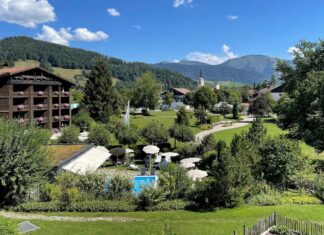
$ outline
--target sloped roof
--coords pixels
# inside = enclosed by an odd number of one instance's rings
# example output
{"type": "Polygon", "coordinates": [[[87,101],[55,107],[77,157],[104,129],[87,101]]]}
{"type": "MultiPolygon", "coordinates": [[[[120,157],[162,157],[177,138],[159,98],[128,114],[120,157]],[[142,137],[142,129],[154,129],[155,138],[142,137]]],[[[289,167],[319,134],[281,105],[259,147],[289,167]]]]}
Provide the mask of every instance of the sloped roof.
{"type": "Polygon", "coordinates": [[[187,95],[185,94],[190,93],[190,90],[189,90],[185,88],[174,88],[172,89],[182,94],[187,95]]]}
{"type": "Polygon", "coordinates": [[[107,160],[108,160],[111,155],[108,150],[104,147],[98,146],[94,146],[85,151],[66,162],[62,164],[59,168],[60,169],[66,170],[77,174],[83,175],[87,173],[92,173],[96,170],[107,160]]]}
{"type": "Polygon", "coordinates": [[[56,74],[41,67],[37,66],[32,66],[34,67],[16,67],[6,68],[0,69],[0,77],[13,75],[24,72],[29,71],[34,69],[38,69],[43,71],[56,77],[60,79],[73,85],[75,85],[73,82],[56,74]]]}

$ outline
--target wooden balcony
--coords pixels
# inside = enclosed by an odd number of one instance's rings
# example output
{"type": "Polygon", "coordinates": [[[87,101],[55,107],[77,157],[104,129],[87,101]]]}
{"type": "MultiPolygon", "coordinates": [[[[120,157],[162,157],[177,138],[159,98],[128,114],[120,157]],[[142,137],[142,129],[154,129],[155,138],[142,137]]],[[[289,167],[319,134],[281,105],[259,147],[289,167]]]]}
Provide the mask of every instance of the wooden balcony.
{"type": "Polygon", "coordinates": [[[34,96],[35,98],[40,97],[48,97],[48,92],[40,91],[36,92],[34,92],[34,96]]]}
{"type": "Polygon", "coordinates": [[[24,98],[28,98],[29,96],[29,92],[23,91],[16,91],[14,92],[13,93],[13,97],[16,98],[20,98],[20,97],[24,98]]]}
{"type": "Polygon", "coordinates": [[[29,105],[27,104],[28,105],[24,104],[19,104],[21,105],[15,105],[13,106],[13,110],[14,112],[18,112],[19,110],[19,112],[28,111],[29,109],[29,105]]]}
{"type": "Polygon", "coordinates": [[[33,107],[34,110],[47,110],[48,109],[48,105],[46,104],[35,104],[33,107]]]}

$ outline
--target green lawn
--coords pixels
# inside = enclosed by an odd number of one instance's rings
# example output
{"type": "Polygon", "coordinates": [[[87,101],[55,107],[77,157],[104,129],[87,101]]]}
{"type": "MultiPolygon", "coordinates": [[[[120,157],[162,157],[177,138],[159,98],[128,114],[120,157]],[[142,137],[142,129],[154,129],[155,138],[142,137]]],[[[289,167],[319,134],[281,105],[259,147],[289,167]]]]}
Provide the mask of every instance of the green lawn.
{"type": "Polygon", "coordinates": [[[250,226],[254,224],[261,218],[269,215],[274,211],[287,217],[322,223],[324,223],[324,206],[316,205],[317,206],[287,206],[265,207],[244,207],[232,209],[225,209],[213,212],[200,213],[200,212],[179,211],[171,212],[142,212],[120,213],[66,213],[46,214],[49,215],[59,215],[87,217],[110,216],[143,219],[143,221],[137,222],[66,222],[30,220],[42,229],[32,234],[39,235],[65,235],[67,234],[90,235],[94,234],[99,235],[131,235],[138,234],[149,235],[161,234],[161,228],[166,224],[173,229],[173,232],[178,235],[184,234],[187,235],[206,235],[210,234],[217,235],[231,235],[234,229],[241,235],[243,225],[250,226]]]}
{"type": "MultiPolygon", "coordinates": [[[[157,111],[155,112],[150,112],[150,116],[136,115],[131,115],[130,120],[131,125],[135,125],[140,129],[142,129],[151,122],[156,122],[160,123],[164,125],[164,127],[168,129],[174,125],[176,117],[176,111],[157,111]]],[[[197,133],[202,130],[200,128],[195,125],[195,118],[192,118],[190,121],[192,131],[196,134],[197,133]]]]}
{"type": "MultiPolygon", "coordinates": [[[[248,131],[250,125],[239,128],[226,130],[215,133],[213,135],[217,141],[222,140],[224,140],[229,145],[234,135],[242,133],[244,131],[248,131]]],[[[300,145],[302,149],[303,154],[307,156],[312,159],[320,159],[324,160],[324,152],[320,154],[316,153],[313,147],[310,146],[303,142],[301,142],[300,145]]],[[[264,124],[267,129],[268,136],[269,135],[273,137],[278,136],[280,136],[279,135],[287,133],[287,132],[279,128],[275,123],[271,122],[271,120],[267,119],[266,119],[264,123],[264,124]]]]}

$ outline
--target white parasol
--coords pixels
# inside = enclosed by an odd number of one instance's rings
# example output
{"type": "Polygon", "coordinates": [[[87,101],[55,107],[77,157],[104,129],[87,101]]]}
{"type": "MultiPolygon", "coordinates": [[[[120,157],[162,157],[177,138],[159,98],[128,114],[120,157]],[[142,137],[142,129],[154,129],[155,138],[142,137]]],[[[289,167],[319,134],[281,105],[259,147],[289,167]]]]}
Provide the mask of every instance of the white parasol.
{"type": "Polygon", "coordinates": [[[201,159],[199,158],[186,158],[182,160],[181,159],[180,163],[196,163],[201,161],[201,159]]]}
{"type": "Polygon", "coordinates": [[[152,154],[151,155],[159,153],[159,149],[160,150],[157,146],[149,145],[147,147],[146,145],[143,149],[144,152],[148,154],[152,154]]]}
{"type": "Polygon", "coordinates": [[[205,171],[200,170],[196,169],[192,170],[189,170],[187,173],[188,177],[192,178],[194,181],[207,177],[208,173],[205,171]]]}

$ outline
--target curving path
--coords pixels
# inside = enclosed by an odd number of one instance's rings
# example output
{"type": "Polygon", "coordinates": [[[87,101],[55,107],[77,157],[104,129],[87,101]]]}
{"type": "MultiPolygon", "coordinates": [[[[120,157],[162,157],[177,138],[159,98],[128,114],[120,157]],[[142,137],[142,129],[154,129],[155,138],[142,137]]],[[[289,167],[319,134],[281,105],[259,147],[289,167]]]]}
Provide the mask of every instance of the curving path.
{"type": "Polygon", "coordinates": [[[98,221],[119,222],[123,222],[138,221],[142,221],[145,219],[137,218],[117,217],[87,217],[57,216],[51,216],[36,214],[28,213],[20,213],[12,212],[0,211],[0,216],[6,218],[22,220],[33,220],[54,221],[60,221],[81,222],[93,222],[98,221]]]}
{"type": "Polygon", "coordinates": [[[229,126],[225,126],[224,124],[220,124],[213,127],[212,129],[200,132],[195,135],[195,140],[196,142],[200,142],[204,137],[209,135],[210,134],[225,130],[239,128],[248,125],[252,122],[253,122],[254,118],[250,117],[244,117],[244,119],[229,126]]]}

